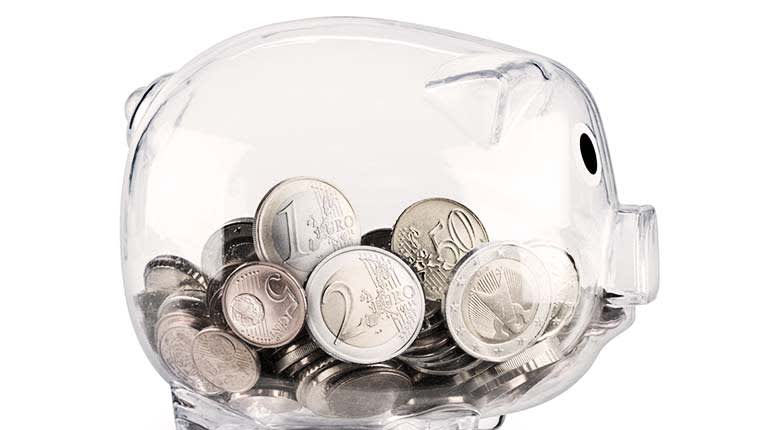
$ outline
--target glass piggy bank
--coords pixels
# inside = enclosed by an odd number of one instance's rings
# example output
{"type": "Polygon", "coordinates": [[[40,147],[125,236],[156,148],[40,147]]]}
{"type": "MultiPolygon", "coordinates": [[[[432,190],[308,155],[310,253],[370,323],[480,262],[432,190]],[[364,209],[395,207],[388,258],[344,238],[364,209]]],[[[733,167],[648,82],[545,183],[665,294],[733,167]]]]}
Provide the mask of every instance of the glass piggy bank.
{"type": "Polygon", "coordinates": [[[331,428],[477,428],[479,421],[538,405],[564,391],[583,375],[607,341],[633,323],[635,306],[651,302],[658,289],[657,221],[653,207],[619,204],[603,126],[591,95],[574,74],[550,59],[487,40],[410,24],[369,19],[329,18],[277,24],[241,34],[211,48],[181,68],[132,93],[126,103],[128,154],[122,197],[121,244],[124,284],[130,313],[139,341],[157,371],[171,386],[178,429],[331,428]]]}

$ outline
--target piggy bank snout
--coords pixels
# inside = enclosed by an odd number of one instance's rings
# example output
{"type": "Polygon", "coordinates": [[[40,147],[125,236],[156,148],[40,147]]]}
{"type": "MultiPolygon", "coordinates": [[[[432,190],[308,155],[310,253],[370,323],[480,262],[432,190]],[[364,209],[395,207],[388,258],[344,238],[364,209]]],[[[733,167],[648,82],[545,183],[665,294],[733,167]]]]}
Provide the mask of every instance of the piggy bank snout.
{"type": "Polygon", "coordinates": [[[635,305],[646,304],[654,300],[658,292],[659,280],[659,260],[657,219],[655,209],[649,205],[621,205],[617,211],[614,227],[613,245],[609,256],[610,260],[610,269],[606,281],[605,289],[610,293],[609,302],[615,305],[635,305]]]}

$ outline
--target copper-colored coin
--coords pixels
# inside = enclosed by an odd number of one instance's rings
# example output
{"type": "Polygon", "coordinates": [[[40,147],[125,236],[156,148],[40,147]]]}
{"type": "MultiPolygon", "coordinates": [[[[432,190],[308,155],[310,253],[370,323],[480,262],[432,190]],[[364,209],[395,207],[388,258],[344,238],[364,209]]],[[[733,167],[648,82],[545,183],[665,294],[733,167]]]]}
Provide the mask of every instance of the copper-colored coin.
{"type": "Polygon", "coordinates": [[[226,279],[222,299],[223,310],[225,319],[232,331],[244,340],[253,345],[266,348],[274,348],[287,344],[299,334],[303,326],[306,312],[306,301],[304,292],[295,278],[279,266],[268,263],[258,262],[240,266],[226,279]]]}

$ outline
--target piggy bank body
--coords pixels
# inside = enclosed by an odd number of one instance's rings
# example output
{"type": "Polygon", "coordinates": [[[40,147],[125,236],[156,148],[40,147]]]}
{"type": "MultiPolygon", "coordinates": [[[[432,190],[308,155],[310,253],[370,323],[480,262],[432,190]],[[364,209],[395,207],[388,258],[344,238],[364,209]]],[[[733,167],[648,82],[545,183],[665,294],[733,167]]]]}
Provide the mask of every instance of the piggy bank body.
{"type": "MultiPolygon", "coordinates": [[[[479,418],[509,413],[545,402],[570,386],[587,370],[606,341],[633,323],[633,307],[653,300],[659,283],[655,214],[651,207],[619,204],[605,136],[594,100],[576,76],[552,60],[500,44],[463,35],[401,23],[365,19],[331,18],[279,24],[244,33],[213,47],[177,71],[135,92],[127,101],[129,154],[123,190],[122,249],[124,279],[131,316],[142,346],[159,373],[173,386],[178,428],[328,427],[443,426],[474,427],[479,418]],[[418,232],[436,244],[433,253],[401,251],[412,235],[388,237],[386,257],[400,258],[422,282],[436,266],[455,272],[437,297],[424,296],[428,310],[419,315],[418,330],[436,330],[448,339],[448,348],[429,345],[434,336],[414,336],[406,353],[363,364],[345,360],[306,328],[275,348],[250,342],[231,326],[232,312],[215,315],[213,285],[223,294],[230,273],[220,273],[228,254],[215,247],[214,232],[238,219],[242,225],[223,232],[222,247],[235,235],[244,252],[236,258],[236,266],[266,260],[275,266],[285,262],[268,256],[252,226],[265,195],[286,178],[320,178],[346,197],[356,217],[346,225],[358,235],[378,229],[396,229],[404,211],[416,202],[439,197],[472,210],[486,233],[484,241],[460,211],[418,232]],[[470,287],[470,276],[457,274],[479,267],[482,248],[504,245],[529,265],[530,278],[484,301],[464,296],[478,304],[461,315],[451,290],[470,287]],[[238,385],[220,374],[224,361],[202,362],[191,349],[199,332],[212,329],[224,331],[233,344],[247,347],[246,360],[258,360],[257,383],[238,385]],[[533,324],[540,325],[533,335],[508,346],[516,353],[492,359],[504,346],[489,339],[486,346],[475,345],[497,333],[512,339],[533,324]],[[543,342],[554,343],[554,357],[544,361],[527,351],[543,342]],[[482,324],[465,326],[476,338],[463,336],[457,318],[487,315],[482,324]],[[546,291],[516,301],[514,294],[522,289],[546,291]],[[436,358],[423,359],[416,347],[436,358]],[[385,385],[396,377],[406,383],[385,385]]],[[[307,296],[306,320],[311,322],[311,267],[295,279],[307,296]]],[[[311,227],[318,237],[320,228],[304,220],[293,226],[283,206],[285,229],[311,227]]],[[[278,253],[310,252],[314,243],[308,240],[278,253]]],[[[372,326],[378,322],[350,314],[347,319],[372,326]]],[[[206,345],[206,352],[224,351],[223,343],[206,345]]],[[[359,245],[352,235],[342,247],[359,245]]],[[[374,315],[385,320],[390,314],[380,311],[374,315]]],[[[230,369],[244,370],[242,361],[230,369]]]]}

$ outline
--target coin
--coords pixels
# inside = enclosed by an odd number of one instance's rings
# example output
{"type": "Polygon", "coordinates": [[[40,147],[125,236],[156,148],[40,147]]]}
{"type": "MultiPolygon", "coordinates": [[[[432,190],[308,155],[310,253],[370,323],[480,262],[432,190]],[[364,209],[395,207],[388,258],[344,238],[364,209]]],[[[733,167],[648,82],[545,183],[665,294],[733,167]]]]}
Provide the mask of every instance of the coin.
{"type": "Polygon", "coordinates": [[[402,370],[390,369],[364,368],[334,380],[327,386],[325,399],[331,416],[347,418],[365,418],[380,415],[392,410],[408,400],[411,388],[411,380],[402,370]],[[360,397],[367,401],[359,401],[360,397]]]}
{"type": "Polygon", "coordinates": [[[320,263],[311,275],[306,286],[308,305],[307,327],[316,343],[329,354],[343,361],[365,364],[381,362],[397,356],[413,343],[421,327],[425,310],[424,296],[416,276],[406,264],[390,252],[373,247],[355,246],[335,252],[320,263]]]}
{"type": "Polygon", "coordinates": [[[158,309],[157,314],[159,318],[175,313],[185,313],[195,317],[203,317],[207,314],[206,299],[206,295],[204,291],[194,290],[180,290],[167,296],[158,309]]]}
{"type": "Polygon", "coordinates": [[[226,223],[209,237],[204,246],[201,258],[201,266],[203,271],[209,274],[214,273],[222,267],[230,264],[234,264],[238,265],[247,262],[255,260],[256,256],[252,233],[254,220],[253,218],[246,217],[231,220],[226,223]]]}
{"type": "Polygon", "coordinates": [[[146,291],[159,291],[172,292],[182,288],[187,289],[192,289],[205,290],[207,285],[207,281],[203,273],[187,260],[181,257],[170,255],[162,255],[156,257],[149,261],[145,267],[144,274],[144,280],[146,291]]]}
{"type": "Polygon", "coordinates": [[[260,364],[257,354],[250,347],[234,336],[223,330],[211,326],[199,332],[195,337],[192,344],[192,358],[201,376],[214,385],[228,392],[239,393],[249,390],[255,385],[260,375],[260,364]]]}
{"type": "Polygon", "coordinates": [[[305,319],[306,307],[305,293],[296,280],[282,268],[270,263],[255,262],[240,266],[227,277],[222,296],[222,305],[226,322],[235,334],[252,345],[267,348],[274,348],[287,344],[300,333],[305,319]]]}
{"type": "Polygon", "coordinates": [[[279,356],[274,356],[273,366],[277,373],[280,373],[286,370],[290,367],[309,356],[319,348],[314,342],[307,338],[304,342],[293,344],[279,356]]]}
{"type": "MultiPolygon", "coordinates": [[[[398,407],[393,411],[395,415],[404,416],[408,416],[422,414],[435,409],[439,408],[449,407],[456,411],[461,410],[469,411],[473,413],[478,413],[466,401],[464,396],[455,394],[449,395],[442,390],[422,393],[417,389],[407,402],[398,407]]],[[[415,426],[414,428],[420,429],[415,426]]]]}
{"type": "Polygon", "coordinates": [[[293,412],[301,408],[300,404],[296,401],[294,384],[283,380],[278,380],[272,379],[264,382],[261,378],[256,387],[244,393],[236,393],[232,394],[228,402],[230,407],[249,416],[261,419],[266,416],[283,414],[293,412]]]}
{"type": "Polygon", "coordinates": [[[425,317],[422,327],[417,339],[428,336],[444,328],[445,326],[445,321],[440,316],[437,318],[430,317],[432,318],[425,317]]]}
{"type": "Polygon", "coordinates": [[[482,407],[503,398],[506,402],[508,396],[515,396],[529,388],[529,383],[536,381],[537,377],[531,377],[538,371],[557,363],[562,357],[559,341],[554,337],[550,337],[532,346],[503,363],[497,364],[473,377],[459,388],[463,391],[468,391],[474,403],[482,407]]]}
{"type": "Polygon", "coordinates": [[[528,377],[526,374],[519,372],[512,372],[506,376],[504,382],[495,386],[488,386],[480,388],[474,392],[470,393],[471,403],[475,404],[478,408],[483,408],[487,405],[494,402],[499,398],[508,396],[513,394],[528,382],[528,377]]]}
{"type": "Polygon", "coordinates": [[[440,345],[436,345],[420,352],[410,352],[409,349],[399,357],[402,361],[418,363],[419,362],[425,363],[430,362],[437,361],[447,356],[458,349],[457,345],[452,342],[449,342],[447,337],[447,341],[440,345]]]}
{"type": "Polygon", "coordinates": [[[562,354],[560,350],[560,343],[555,337],[551,337],[533,345],[504,362],[496,364],[472,375],[463,385],[463,391],[467,391],[472,393],[479,389],[483,389],[486,392],[490,391],[496,387],[512,379],[518,374],[525,374],[553,364],[557,362],[562,358],[562,354]]]}
{"type": "Polygon", "coordinates": [[[495,362],[505,361],[535,342],[546,326],[551,307],[549,277],[543,263],[530,249],[508,242],[497,242],[479,248],[466,257],[457,268],[443,304],[442,310],[453,338],[464,351],[478,359],[495,362]]]}
{"type": "Polygon", "coordinates": [[[414,203],[403,212],[395,223],[391,245],[392,251],[403,258],[413,269],[422,280],[426,298],[435,301],[442,301],[455,267],[461,258],[474,248],[488,241],[488,237],[483,225],[473,212],[458,202],[443,198],[431,198],[414,203]]]}
{"type": "Polygon", "coordinates": [[[401,357],[406,356],[411,354],[415,354],[430,350],[435,348],[439,348],[450,343],[449,337],[445,331],[441,330],[436,333],[423,337],[418,337],[405,352],[401,357]]]}
{"type": "Polygon", "coordinates": [[[298,385],[297,394],[298,401],[311,411],[320,416],[340,418],[365,418],[382,414],[392,410],[408,399],[411,388],[411,380],[408,375],[390,363],[380,363],[367,366],[361,366],[357,364],[334,361],[330,359],[319,363],[302,374],[298,385]],[[359,401],[365,395],[374,397],[366,401],[359,401]]]}
{"type": "Polygon", "coordinates": [[[438,361],[431,363],[420,363],[414,364],[408,363],[411,367],[419,372],[430,375],[441,376],[449,376],[472,369],[480,365],[482,362],[460,351],[452,353],[444,362],[438,361]]]}
{"type": "Polygon", "coordinates": [[[463,372],[476,366],[481,362],[460,349],[451,337],[440,311],[440,302],[426,301],[426,309],[433,304],[439,304],[435,311],[428,310],[421,329],[415,341],[398,358],[419,374],[424,374],[434,376],[448,376],[463,372]]]}
{"type": "Polygon", "coordinates": [[[527,244],[543,262],[550,277],[552,307],[549,320],[542,338],[554,336],[558,334],[562,328],[570,322],[579,300],[580,290],[578,273],[573,258],[563,249],[551,244],[533,242],[527,244]]]}
{"type": "Polygon", "coordinates": [[[168,296],[167,292],[159,291],[141,291],[134,296],[135,304],[140,312],[141,320],[139,325],[143,330],[145,336],[148,341],[150,346],[156,351],[155,329],[159,318],[158,311],[161,305],[168,296]]]}
{"type": "Polygon", "coordinates": [[[302,285],[313,268],[324,258],[336,250],[358,244],[360,240],[360,231],[355,213],[347,199],[337,188],[320,179],[297,177],[280,182],[266,194],[256,211],[253,233],[257,254],[260,260],[284,265],[287,269],[302,285]]]}
{"type": "Polygon", "coordinates": [[[440,314],[441,308],[441,301],[434,301],[426,299],[426,306],[425,319],[431,319],[437,322],[441,322],[444,320],[440,314]]]}
{"type": "Polygon", "coordinates": [[[240,265],[236,263],[231,263],[222,267],[209,278],[206,294],[206,300],[209,316],[212,322],[219,326],[226,326],[222,303],[223,289],[226,280],[231,273],[240,265]]]}
{"type": "Polygon", "coordinates": [[[294,378],[309,367],[315,363],[328,358],[334,358],[329,356],[321,350],[318,349],[299,359],[285,369],[281,374],[288,376],[286,377],[294,378]]]}
{"type": "MultiPolygon", "coordinates": [[[[297,378],[296,398],[299,403],[305,407],[308,407],[309,395],[309,391],[314,389],[321,381],[315,377],[324,370],[331,367],[340,366],[331,372],[336,373],[338,369],[343,369],[352,368],[353,364],[347,363],[343,363],[332,357],[326,355],[320,359],[315,361],[296,374],[297,378]]],[[[311,399],[316,396],[312,396],[311,399]]]]}
{"type": "Polygon", "coordinates": [[[175,313],[162,318],[157,325],[156,338],[158,343],[157,350],[162,361],[170,372],[174,375],[183,383],[203,394],[212,395],[220,394],[222,390],[207,381],[201,374],[194,363],[192,355],[192,346],[194,338],[205,325],[203,320],[186,315],[175,313]]]}
{"type": "Polygon", "coordinates": [[[366,246],[370,246],[379,248],[391,251],[391,242],[393,230],[389,228],[381,228],[374,230],[370,231],[364,234],[361,238],[360,244],[366,246]]]}

